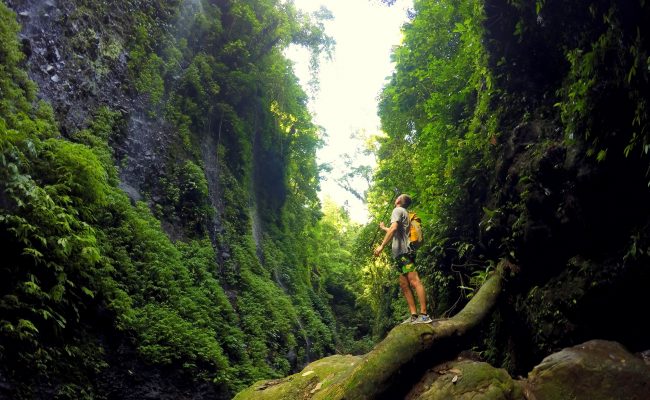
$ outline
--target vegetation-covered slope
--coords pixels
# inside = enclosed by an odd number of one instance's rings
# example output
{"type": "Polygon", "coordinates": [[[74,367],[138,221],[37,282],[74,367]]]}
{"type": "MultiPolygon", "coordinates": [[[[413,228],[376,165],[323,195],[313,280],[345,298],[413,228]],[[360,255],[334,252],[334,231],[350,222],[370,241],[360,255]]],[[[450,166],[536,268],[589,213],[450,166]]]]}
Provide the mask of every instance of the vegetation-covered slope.
{"type": "Polygon", "coordinates": [[[312,359],[355,347],[364,334],[354,327],[355,316],[339,324],[332,311],[333,306],[352,316],[354,300],[345,284],[354,282],[347,272],[352,225],[343,211],[329,206],[329,216],[323,219],[317,192],[319,176],[314,154],[320,143],[318,128],[311,123],[305,96],[281,51],[292,43],[309,47],[316,57],[333,46],[318,19],[297,13],[291,4],[274,1],[153,1],[99,2],[82,0],[53,2],[10,1],[1,3],[0,60],[0,236],[3,250],[0,274],[0,398],[142,398],[148,396],[226,398],[256,379],[285,375],[312,359]],[[344,295],[334,304],[328,289],[344,295]]]}

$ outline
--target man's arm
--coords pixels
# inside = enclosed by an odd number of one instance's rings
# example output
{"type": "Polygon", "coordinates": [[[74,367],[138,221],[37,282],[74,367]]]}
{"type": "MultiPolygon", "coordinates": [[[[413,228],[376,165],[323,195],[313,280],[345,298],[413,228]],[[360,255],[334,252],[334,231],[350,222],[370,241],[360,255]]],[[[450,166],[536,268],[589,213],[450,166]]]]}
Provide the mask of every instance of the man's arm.
{"type": "Polygon", "coordinates": [[[374,255],[377,256],[381,253],[386,245],[393,237],[395,232],[398,228],[398,222],[396,221],[389,226],[391,227],[387,227],[386,228],[382,221],[381,225],[380,223],[380,228],[386,231],[385,237],[384,238],[382,242],[374,251],[374,255]]]}

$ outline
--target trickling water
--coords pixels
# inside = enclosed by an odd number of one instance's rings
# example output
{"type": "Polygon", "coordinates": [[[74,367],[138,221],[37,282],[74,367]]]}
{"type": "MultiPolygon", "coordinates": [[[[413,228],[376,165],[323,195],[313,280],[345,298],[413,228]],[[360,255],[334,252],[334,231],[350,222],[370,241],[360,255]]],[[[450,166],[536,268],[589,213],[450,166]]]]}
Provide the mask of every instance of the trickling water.
{"type": "MultiPolygon", "coordinates": [[[[134,200],[140,200],[143,187],[147,184],[155,184],[156,178],[160,173],[168,158],[167,153],[175,135],[175,129],[161,119],[152,117],[145,111],[144,100],[140,107],[136,107],[129,115],[128,128],[126,140],[120,147],[119,152],[122,156],[126,156],[120,168],[120,187],[134,200]]],[[[181,12],[175,26],[178,36],[184,27],[191,26],[187,21],[202,11],[202,5],[200,0],[187,0],[182,4],[181,12]]],[[[209,179],[211,204],[216,208],[216,203],[213,199],[217,197],[218,191],[214,190],[214,179],[209,179]]],[[[210,176],[214,170],[216,177],[216,167],[206,159],[206,146],[202,145],[202,152],[206,168],[211,168],[210,176]]]]}
{"type": "MultiPolygon", "coordinates": [[[[296,322],[299,327],[300,333],[302,333],[305,344],[305,364],[307,364],[311,361],[309,356],[311,347],[311,341],[309,337],[306,332],[304,325],[303,325],[299,316],[296,316],[296,322]]],[[[277,284],[283,291],[283,292],[288,293],[287,289],[282,282],[282,281],[278,273],[277,267],[272,272],[274,280],[277,284]]]]}
{"type": "MultiPolygon", "coordinates": [[[[250,205],[249,207],[252,218],[252,233],[256,246],[256,251],[259,261],[264,264],[263,249],[263,229],[261,219],[259,212],[258,203],[255,198],[256,192],[252,186],[249,191],[251,194],[250,205]]],[[[310,363],[311,341],[303,324],[299,316],[296,316],[295,321],[304,340],[305,346],[305,357],[304,364],[310,363]]],[[[272,271],[273,279],[281,290],[288,295],[289,291],[284,284],[278,271],[279,267],[275,266],[272,271]]],[[[260,132],[257,130],[253,144],[253,154],[259,154],[261,150],[260,132]]],[[[256,183],[254,178],[251,183],[253,187],[256,183]]],[[[258,158],[253,156],[253,163],[258,158]]],[[[292,358],[288,354],[286,358],[292,358]]]]}
{"type": "Polygon", "coordinates": [[[202,2],[201,0],[185,0],[183,4],[182,14],[186,15],[187,16],[193,16],[197,14],[203,13],[203,9],[202,2]]]}
{"type": "Polygon", "coordinates": [[[254,204],[250,208],[250,212],[252,216],[252,234],[256,247],[256,251],[258,258],[262,261],[263,252],[262,247],[262,235],[263,233],[258,209],[254,204]]]}
{"type": "Polygon", "coordinates": [[[130,117],[127,126],[127,132],[126,137],[118,147],[118,152],[123,159],[119,168],[120,186],[133,200],[140,200],[143,187],[147,184],[149,179],[159,174],[166,161],[168,148],[172,140],[173,130],[161,120],[151,118],[144,111],[137,110],[130,113],[130,117]]]}
{"type": "Polygon", "coordinates": [[[218,151],[217,145],[212,134],[208,133],[202,136],[201,141],[201,156],[204,166],[204,172],[208,186],[209,201],[211,205],[216,211],[211,222],[210,232],[210,236],[214,246],[216,246],[216,235],[222,232],[223,228],[218,219],[219,211],[223,209],[220,197],[219,171],[218,151]]]}

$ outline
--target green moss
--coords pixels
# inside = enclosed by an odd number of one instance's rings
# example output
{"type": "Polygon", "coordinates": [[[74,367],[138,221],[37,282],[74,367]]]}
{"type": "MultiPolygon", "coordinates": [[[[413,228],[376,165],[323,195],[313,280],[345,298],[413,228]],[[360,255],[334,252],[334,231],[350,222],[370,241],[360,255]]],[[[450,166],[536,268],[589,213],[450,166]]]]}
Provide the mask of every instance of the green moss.
{"type": "Polygon", "coordinates": [[[24,120],[24,116],[32,111],[31,102],[34,98],[36,86],[28,77],[26,72],[21,67],[21,63],[24,58],[17,37],[20,28],[15,15],[3,2],[0,6],[0,60],[2,64],[0,70],[0,107],[0,128],[4,130],[14,128],[20,125],[19,121],[24,120]]]}
{"type": "Polygon", "coordinates": [[[460,361],[448,365],[443,374],[435,378],[429,388],[418,398],[432,400],[453,398],[458,399],[474,399],[480,394],[480,398],[488,400],[517,400],[522,398],[521,389],[503,369],[497,369],[485,363],[469,361],[460,361]]]}
{"type": "Polygon", "coordinates": [[[119,38],[115,37],[109,37],[107,42],[102,41],[100,48],[101,55],[111,61],[117,60],[120,55],[124,50],[124,46],[122,42],[119,38]]]}
{"type": "Polygon", "coordinates": [[[281,379],[256,382],[249,388],[237,394],[234,398],[235,400],[256,399],[292,399],[309,398],[315,395],[317,396],[319,391],[333,384],[353,366],[361,360],[359,357],[347,355],[336,355],[334,356],[326,357],[310,364],[300,372],[281,379]]]}
{"type": "Polygon", "coordinates": [[[149,100],[154,107],[161,102],[165,93],[165,87],[162,75],[164,66],[163,60],[157,54],[150,54],[145,57],[139,70],[135,82],[135,88],[140,92],[149,95],[149,100]]]}

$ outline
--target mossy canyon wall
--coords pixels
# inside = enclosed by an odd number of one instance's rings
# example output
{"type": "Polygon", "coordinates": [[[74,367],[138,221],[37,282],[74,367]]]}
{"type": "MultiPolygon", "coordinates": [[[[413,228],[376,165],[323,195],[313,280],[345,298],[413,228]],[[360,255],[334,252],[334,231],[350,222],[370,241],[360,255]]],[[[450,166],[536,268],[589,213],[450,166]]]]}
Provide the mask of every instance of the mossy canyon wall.
{"type": "Polygon", "coordinates": [[[306,109],[307,98],[281,51],[291,44],[305,46],[316,54],[332,47],[319,21],[297,12],[292,5],[273,1],[3,1],[0,57],[2,153],[0,234],[3,250],[0,292],[2,314],[1,339],[0,398],[228,398],[254,380],[287,374],[310,360],[332,353],[341,342],[325,289],[312,273],[316,256],[313,244],[321,215],[315,154],[321,136],[306,109]]]}

